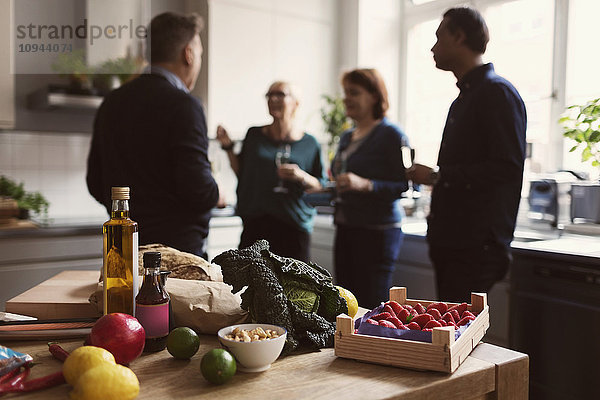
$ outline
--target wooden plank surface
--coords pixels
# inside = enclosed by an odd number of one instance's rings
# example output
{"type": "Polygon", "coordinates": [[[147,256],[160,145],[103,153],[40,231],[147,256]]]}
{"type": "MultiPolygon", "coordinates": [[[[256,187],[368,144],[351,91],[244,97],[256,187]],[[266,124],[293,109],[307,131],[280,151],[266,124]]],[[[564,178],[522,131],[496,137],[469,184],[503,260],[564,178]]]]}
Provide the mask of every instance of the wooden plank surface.
{"type": "Polygon", "coordinates": [[[7,312],[32,316],[41,319],[77,318],[94,317],[99,315],[97,311],[87,300],[96,289],[100,271],[64,271],[21,294],[7,301],[5,307],[7,312]]]}
{"type": "Polygon", "coordinates": [[[529,357],[525,354],[508,349],[484,343],[480,343],[471,353],[471,357],[490,362],[496,365],[496,390],[492,399],[505,400],[527,400],[529,397],[529,357]]]}
{"type": "MultiPolygon", "coordinates": [[[[417,399],[421,400],[454,398],[461,399],[484,398],[494,391],[496,386],[495,364],[471,356],[452,374],[411,370],[365,363],[336,357],[332,349],[289,356],[276,361],[269,370],[262,373],[238,373],[224,386],[213,386],[202,378],[199,367],[202,356],[209,350],[219,346],[216,336],[201,335],[201,346],[198,353],[189,361],[175,360],[165,351],[144,355],[131,363],[130,367],[137,375],[141,385],[139,399],[213,399],[217,398],[254,399],[259,398],[280,399],[328,399],[333,398],[356,399],[417,399]]],[[[45,342],[8,342],[3,344],[13,349],[32,355],[36,364],[31,373],[33,379],[59,370],[62,364],[50,356],[45,342]]],[[[63,385],[58,387],[39,392],[20,395],[19,399],[66,399],[71,387],[63,385]]],[[[71,351],[82,344],[81,340],[62,343],[65,349],[71,351]]]]}

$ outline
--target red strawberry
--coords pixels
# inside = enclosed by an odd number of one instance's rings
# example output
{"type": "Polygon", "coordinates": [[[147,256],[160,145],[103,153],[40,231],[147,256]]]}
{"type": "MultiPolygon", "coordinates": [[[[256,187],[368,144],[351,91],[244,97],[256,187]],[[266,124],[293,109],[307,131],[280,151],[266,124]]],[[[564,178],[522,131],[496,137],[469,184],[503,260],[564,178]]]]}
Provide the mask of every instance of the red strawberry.
{"type": "Polygon", "coordinates": [[[410,330],[421,330],[421,328],[418,323],[412,322],[405,326],[410,330]]]}
{"type": "Polygon", "coordinates": [[[403,307],[404,308],[409,310],[407,311],[411,311],[414,307],[412,305],[408,304],[404,304],[403,307]]]}
{"type": "Polygon", "coordinates": [[[397,315],[394,311],[390,305],[386,304],[384,307],[383,312],[387,312],[393,317],[397,317],[397,315]]]}
{"type": "Polygon", "coordinates": [[[441,319],[447,322],[450,322],[455,323],[455,321],[454,317],[453,317],[451,312],[446,312],[442,317],[441,319]]]}
{"type": "Polygon", "coordinates": [[[438,322],[443,326],[446,327],[444,326],[448,326],[448,323],[442,319],[441,318],[438,322]]]}
{"type": "Polygon", "coordinates": [[[462,315],[463,312],[467,310],[468,306],[466,302],[465,304],[463,301],[463,303],[453,306],[448,309],[448,311],[456,310],[459,314],[460,315],[462,315]]]}
{"type": "Polygon", "coordinates": [[[378,320],[376,321],[383,320],[390,318],[392,316],[390,313],[386,312],[381,312],[383,313],[380,313],[371,317],[371,319],[378,320]]]}
{"type": "Polygon", "coordinates": [[[434,319],[433,318],[430,314],[425,313],[417,316],[412,319],[411,322],[415,322],[419,324],[419,326],[424,327],[426,323],[434,319]]]}
{"type": "Polygon", "coordinates": [[[455,329],[459,328],[458,327],[454,322],[450,321],[448,323],[447,321],[447,326],[454,326],[455,329]]]}
{"type": "Polygon", "coordinates": [[[367,323],[375,325],[378,325],[378,321],[374,320],[370,318],[366,320],[367,323]]]}
{"type": "Polygon", "coordinates": [[[442,316],[441,315],[439,310],[435,308],[430,308],[432,309],[428,309],[427,313],[428,313],[433,316],[434,319],[436,320],[440,320],[442,316]]]}
{"type": "Polygon", "coordinates": [[[431,303],[427,308],[427,312],[429,312],[430,314],[431,309],[436,309],[441,313],[439,314],[443,314],[448,310],[448,306],[446,303],[442,302],[433,302],[435,303],[431,303]]]}
{"type": "Polygon", "coordinates": [[[469,316],[465,316],[457,323],[457,327],[458,325],[459,327],[466,324],[470,321],[472,321],[476,318],[475,317],[469,316]]]}
{"type": "Polygon", "coordinates": [[[397,316],[403,323],[407,323],[408,322],[407,319],[408,318],[410,314],[408,310],[406,309],[404,309],[400,311],[400,312],[397,316]]]}
{"type": "Polygon", "coordinates": [[[405,325],[400,325],[402,326],[398,327],[398,329],[403,330],[409,330],[409,328],[405,325]]]}
{"type": "Polygon", "coordinates": [[[403,325],[401,321],[396,317],[393,316],[389,318],[386,320],[394,324],[396,328],[400,328],[403,325]]]}
{"type": "Polygon", "coordinates": [[[390,328],[396,329],[396,327],[393,323],[386,320],[379,320],[378,324],[380,325],[378,326],[382,326],[390,328]]]}
{"type": "Polygon", "coordinates": [[[395,313],[396,316],[399,317],[400,312],[404,309],[402,305],[395,301],[389,301],[389,302],[385,304],[389,304],[395,313]]]}
{"type": "Polygon", "coordinates": [[[475,318],[476,316],[471,312],[467,310],[468,311],[463,312],[461,315],[462,319],[463,318],[466,316],[471,316],[475,318]]]}
{"type": "Polygon", "coordinates": [[[419,314],[423,314],[427,311],[426,310],[420,303],[417,303],[414,307],[414,308],[418,313],[419,314]]]}
{"type": "Polygon", "coordinates": [[[440,327],[443,325],[439,322],[434,320],[431,320],[425,324],[424,328],[429,328],[440,327]]]}
{"type": "Polygon", "coordinates": [[[451,314],[455,322],[460,320],[460,316],[459,312],[455,309],[448,312],[452,313],[451,314]]]}
{"type": "Polygon", "coordinates": [[[422,331],[431,332],[434,330],[431,328],[423,328],[422,331]]]}
{"type": "Polygon", "coordinates": [[[354,334],[358,334],[358,329],[355,329],[354,332],[354,334]]]}

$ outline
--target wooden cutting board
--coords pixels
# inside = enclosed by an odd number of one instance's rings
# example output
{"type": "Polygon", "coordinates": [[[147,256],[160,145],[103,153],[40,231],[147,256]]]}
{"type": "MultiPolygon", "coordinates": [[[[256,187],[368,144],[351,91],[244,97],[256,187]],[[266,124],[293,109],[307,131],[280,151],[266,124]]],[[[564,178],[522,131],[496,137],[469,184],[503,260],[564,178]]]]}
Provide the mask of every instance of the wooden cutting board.
{"type": "Polygon", "coordinates": [[[52,319],[75,318],[97,317],[102,315],[88,301],[89,296],[96,290],[100,271],[81,271],[69,270],[60,273],[6,302],[6,312],[31,316],[41,319],[52,319]]]}

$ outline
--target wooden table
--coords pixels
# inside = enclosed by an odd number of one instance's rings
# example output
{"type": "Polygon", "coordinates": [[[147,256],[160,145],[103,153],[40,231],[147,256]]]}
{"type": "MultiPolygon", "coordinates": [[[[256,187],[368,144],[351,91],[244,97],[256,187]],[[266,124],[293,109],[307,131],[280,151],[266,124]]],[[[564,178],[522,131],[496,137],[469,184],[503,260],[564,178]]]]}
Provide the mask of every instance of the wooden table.
{"type": "MultiPolygon", "coordinates": [[[[515,400],[528,398],[528,356],[523,354],[485,343],[480,343],[459,368],[452,374],[411,370],[365,363],[335,357],[333,349],[323,349],[319,351],[289,356],[276,361],[269,370],[261,373],[247,373],[239,372],[225,385],[215,386],[205,381],[200,372],[200,360],[207,351],[219,345],[216,336],[202,335],[200,350],[191,360],[176,360],[165,350],[158,353],[144,354],[129,366],[137,374],[141,387],[138,399],[326,399],[334,398],[353,399],[498,399],[515,400]]],[[[61,369],[61,362],[54,359],[49,353],[45,341],[30,342],[6,342],[2,344],[15,350],[30,354],[36,363],[32,370],[30,378],[42,376],[61,369]]],[[[71,388],[65,385],[38,392],[19,395],[18,399],[66,399],[71,388]]],[[[80,340],[62,343],[65,349],[71,351],[82,344],[80,340]]],[[[17,397],[9,394],[6,398],[17,397]]]]}

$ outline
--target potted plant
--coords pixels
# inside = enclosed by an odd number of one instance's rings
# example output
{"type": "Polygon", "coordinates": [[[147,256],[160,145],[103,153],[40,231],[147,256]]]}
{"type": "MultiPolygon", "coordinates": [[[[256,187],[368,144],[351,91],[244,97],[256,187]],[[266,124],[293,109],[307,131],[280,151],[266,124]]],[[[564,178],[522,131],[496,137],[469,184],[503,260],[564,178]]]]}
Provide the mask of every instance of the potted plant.
{"type": "Polygon", "coordinates": [[[139,71],[141,67],[140,62],[129,56],[106,60],[96,69],[94,79],[94,86],[98,88],[102,93],[106,93],[118,86],[124,84],[135,76],[139,71]],[[118,82],[113,82],[115,78],[118,82]]]}
{"type": "MultiPolygon", "coordinates": [[[[567,108],[567,112],[559,121],[564,130],[563,136],[574,141],[574,145],[570,149],[571,153],[581,148],[581,162],[590,162],[595,167],[600,167],[600,97],[581,105],[573,105],[567,108]]],[[[572,221],[578,220],[600,224],[600,183],[596,181],[571,184],[571,217],[572,221]]]]}
{"type": "Polygon", "coordinates": [[[29,218],[29,213],[32,212],[45,219],[48,213],[49,203],[45,197],[39,192],[27,192],[24,188],[24,183],[17,183],[4,175],[0,175],[0,196],[11,198],[16,201],[20,211],[19,218],[24,219],[29,218]]]}
{"type": "Polygon", "coordinates": [[[328,153],[329,161],[331,161],[335,155],[336,150],[341,134],[346,130],[352,128],[352,123],[345,113],[345,109],[342,98],[338,95],[333,96],[327,95],[322,95],[323,99],[325,100],[325,104],[321,109],[321,117],[326,127],[326,131],[330,136],[328,144],[328,153]]]}
{"type": "Polygon", "coordinates": [[[600,98],[599,98],[582,105],[573,105],[568,107],[566,113],[559,121],[564,131],[563,136],[576,142],[569,151],[573,152],[579,149],[582,149],[581,159],[583,163],[591,161],[591,164],[596,167],[600,167],[600,98]]]}
{"type": "Polygon", "coordinates": [[[52,65],[52,69],[61,75],[68,78],[70,82],[70,89],[75,93],[83,93],[87,94],[92,88],[92,84],[93,68],[86,63],[85,56],[85,51],[81,49],[68,53],[61,53],[52,65]]]}

